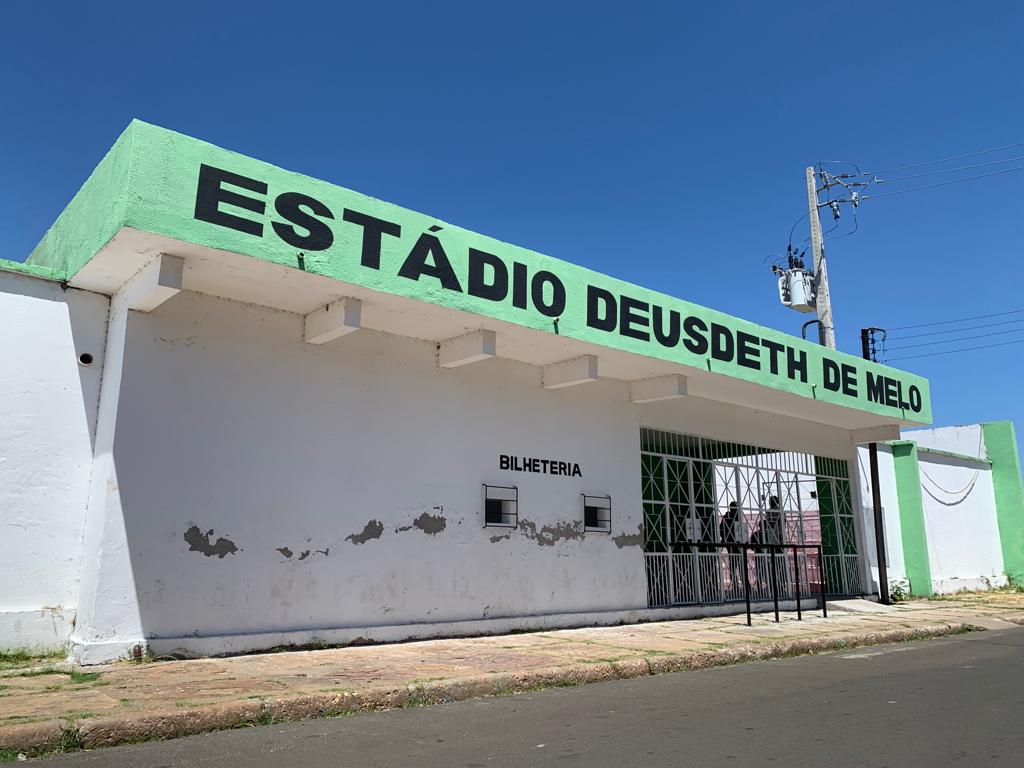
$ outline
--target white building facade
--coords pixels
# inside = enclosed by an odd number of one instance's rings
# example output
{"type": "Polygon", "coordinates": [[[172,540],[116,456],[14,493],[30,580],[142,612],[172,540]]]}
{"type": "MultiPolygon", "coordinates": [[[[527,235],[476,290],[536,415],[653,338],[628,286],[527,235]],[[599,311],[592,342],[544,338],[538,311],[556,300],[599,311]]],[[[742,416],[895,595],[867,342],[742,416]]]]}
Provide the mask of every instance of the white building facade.
{"type": "MultiPolygon", "coordinates": [[[[215,655],[312,641],[341,643],[631,621],[735,610],[745,572],[757,600],[767,600],[769,575],[784,599],[873,592],[869,505],[858,466],[858,444],[900,438],[900,428],[929,423],[928,382],[537,254],[136,121],[127,130],[28,260],[0,265],[0,312],[8,364],[0,382],[0,547],[5,562],[0,593],[0,647],[69,646],[74,658],[88,664],[142,652],[215,655]],[[772,577],[769,545],[786,545],[772,577]]],[[[940,540],[948,522],[935,513],[929,523],[940,540]]]]}

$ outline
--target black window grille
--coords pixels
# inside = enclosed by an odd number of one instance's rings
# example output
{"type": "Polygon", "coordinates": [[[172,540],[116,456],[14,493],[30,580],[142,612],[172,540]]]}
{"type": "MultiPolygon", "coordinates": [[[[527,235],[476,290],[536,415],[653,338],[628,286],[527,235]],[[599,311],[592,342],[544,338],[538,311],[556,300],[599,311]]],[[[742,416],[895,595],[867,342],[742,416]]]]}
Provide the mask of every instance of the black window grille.
{"type": "Polygon", "coordinates": [[[518,524],[518,486],[497,486],[484,484],[484,527],[498,527],[515,528],[518,524]]]}
{"type": "Polygon", "coordinates": [[[611,533],[611,496],[590,496],[583,493],[584,527],[585,531],[611,533]]]}

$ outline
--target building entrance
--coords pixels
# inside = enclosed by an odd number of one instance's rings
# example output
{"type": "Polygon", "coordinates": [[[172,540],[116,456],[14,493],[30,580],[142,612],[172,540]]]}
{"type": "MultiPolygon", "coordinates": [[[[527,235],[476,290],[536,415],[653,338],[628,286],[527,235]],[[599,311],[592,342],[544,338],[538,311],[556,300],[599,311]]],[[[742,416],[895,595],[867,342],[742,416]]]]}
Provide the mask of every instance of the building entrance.
{"type": "Polygon", "coordinates": [[[641,432],[642,495],[644,512],[644,545],[649,607],[742,601],[744,597],[744,570],[755,600],[770,600],[773,575],[781,598],[793,598],[798,575],[801,595],[855,595],[863,593],[847,461],[643,428],[641,432]],[[803,549],[786,558],[773,555],[768,545],[820,545],[822,550],[803,549]]]}

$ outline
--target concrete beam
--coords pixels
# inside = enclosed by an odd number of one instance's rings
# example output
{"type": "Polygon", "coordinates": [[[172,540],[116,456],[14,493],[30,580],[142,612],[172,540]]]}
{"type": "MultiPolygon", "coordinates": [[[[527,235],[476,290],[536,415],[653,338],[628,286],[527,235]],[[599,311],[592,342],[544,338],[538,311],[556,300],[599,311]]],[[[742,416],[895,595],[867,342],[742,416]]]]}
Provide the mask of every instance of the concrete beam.
{"type": "Polygon", "coordinates": [[[326,305],[312,312],[305,316],[304,331],[304,339],[307,343],[316,344],[322,344],[357,330],[361,327],[361,301],[353,298],[341,298],[326,305]]]}
{"type": "Polygon", "coordinates": [[[454,368],[491,358],[496,356],[496,333],[488,330],[480,330],[440,343],[438,351],[438,365],[443,368],[454,368]]]}
{"type": "Polygon", "coordinates": [[[150,312],[182,290],[184,263],[182,258],[161,253],[127,281],[118,292],[124,295],[128,309],[137,311],[150,312]]]}
{"type": "Polygon", "coordinates": [[[859,429],[851,431],[851,441],[855,444],[862,444],[876,442],[882,442],[892,440],[898,440],[901,438],[899,425],[882,425],[880,426],[859,429]]]}
{"type": "Polygon", "coordinates": [[[630,398],[633,403],[647,403],[679,398],[687,395],[687,380],[685,376],[676,374],[671,374],[630,382],[630,398]]]}
{"type": "Polygon", "coordinates": [[[542,370],[542,381],[545,389],[558,389],[596,381],[598,377],[598,360],[596,356],[590,355],[582,356],[544,366],[542,370]]]}

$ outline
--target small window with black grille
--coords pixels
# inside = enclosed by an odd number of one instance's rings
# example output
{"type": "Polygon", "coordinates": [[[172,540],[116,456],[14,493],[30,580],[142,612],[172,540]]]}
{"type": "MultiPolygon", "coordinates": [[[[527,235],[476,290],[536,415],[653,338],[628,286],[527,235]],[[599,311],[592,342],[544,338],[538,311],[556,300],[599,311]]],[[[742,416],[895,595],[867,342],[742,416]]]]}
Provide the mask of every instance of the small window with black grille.
{"type": "Polygon", "coordinates": [[[591,496],[583,494],[584,527],[585,531],[611,533],[611,496],[591,496]]]}
{"type": "Polygon", "coordinates": [[[502,527],[515,528],[518,524],[518,486],[497,486],[484,484],[484,527],[502,527]]]}

